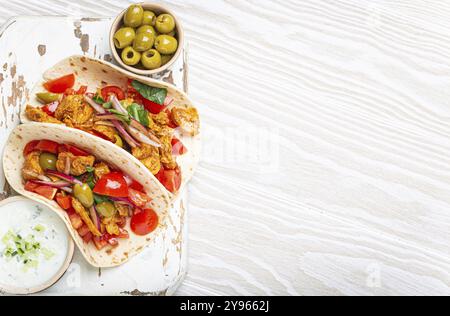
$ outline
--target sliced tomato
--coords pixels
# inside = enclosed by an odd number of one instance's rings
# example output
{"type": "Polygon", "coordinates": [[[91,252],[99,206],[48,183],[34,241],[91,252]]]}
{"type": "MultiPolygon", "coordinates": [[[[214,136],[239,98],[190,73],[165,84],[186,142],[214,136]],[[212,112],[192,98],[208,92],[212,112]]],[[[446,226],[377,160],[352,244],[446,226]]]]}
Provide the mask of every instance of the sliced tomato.
{"type": "Polygon", "coordinates": [[[77,229],[78,233],[81,237],[83,237],[90,232],[90,231],[87,225],[85,224],[84,224],[79,228],[77,229]]]}
{"type": "Polygon", "coordinates": [[[120,229],[119,227],[120,235],[119,233],[118,238],[123,239],[127,239],[129,238],[129,234],[127,230],[123,229],[123,227],[121,227],[120,229]]]}
{"type": "Polygon", "coordinates": [[[70,74],[53,80],[47,81],[44,85],[45,89],[50,92],[55,93],[63,93],[68,89],[72,88],[74,86],[75,80],[75,76],[74,74],[70,74]]]}
{"type": "Polygon", "coordinates": [[[47,104],[43,107],[42,108],[43,111],[50,116],[54,117],[55,115],[55,113],[59,105],[59,102],[55,101],[57,102],[54,102],[47,104]]]}
{"type": "Polygon", "coordinates": [[[88,87],[86,86],[80,86],[80,87],[76,92],[76,94],[80,95],[84,95],[87,91],[88,87]]]}
{"type": "Polygon", "coordinates": [[[143,98],[142,101],[143,105],[147,111],[151,112],[153,114],[158,114],[162,111],[164,110],[165,106],[163,105],[158,104],[147,99],[143,98]]]}
{"type": "Polygon", "coordinates": [[[183,155],[187,153],[187,149],[179,139],[175,137],[173,137],[171,142],[172,148],[172,154],[175,155],[183,155]]]}
{"type": "Polygon", "coordinates": [[[165,110],[165,111],[169,119],[168,127],[172,128],[174,129],[178,127],[174,122],[172,116],[172,112],[168,109],[165,110]]]}
{"type": "Polygon", "coordinates": [[[114,197],[128,197],[128,186],[123,174],[117,171],[114,171],[102,176],[97,182],[92,192],[102,195],[114,197]]]}
{"type": "Polygon", "coordinates": [[[72,88],[68,88],[70,89],[66,89],[64,92],[64,96],[76,95],[75,94],[75,90],[72,88]]]}
{"type": "Polygon", "coordinates": [[[39,140],[33,140],[26,144],[23,151],[23,155],[26,156],[35,150],[36,146],[39,142],[39,140]]]}
{"type": "Polygon", "coordinates": [[[69,152],[76,156],[87,156],[91,155],[87,152],[75,146],[66,144],[61,144],[63,145],[59,145],[58,150],[59,154],[61,152],[69,152]]]}
{"type": "Polygon", "coordinates": [[[144,192],[144,188],[143,185],[138,182],[132,178],[128,175],[124,175],[124,177],[127,183],[129,188],[142,192],[144,192]]]}
{"type": "Polygon", "coordinates": [[[56,196],[56,200],[58,204],[62,209],[66,210],[70,209],[72,205],[71,201],[71,197],[70,196],[66,196],[61,193],[58,193],[56,196]]]}
{"type": "Polygon", "coordinates": [[[129,198],[131,202],[135,205],[139,207],[145,207],[146,204],[150,202],[151,202],[151,198],[149,196],[142,192],[129,188],[128,190],[129,194],[129,198]]]}
{"type": "Polygon", "coordinates": [[[74,210],[73,213],[69,214],[69,218],[73,228],[76,230],[77,230],[83,226],[84,224],[81,218],[74,210]]]}
{"type": "Polygon", "coordinates": [[[58,190],[59,189],[48,186],[39,186],[35,188],[33,192],[42,196],[46,198],[46,199],[53,200],[58,190]]]}
{"type": "Polygon", "coordinates": [[[100,237],[93,237],[93,239],[92,239],[96,248],[98,249],[96,250],[101,250],[108,245],[107,241],[106,241],[100,237]]]}
{"type": "Polygon", "coordinates": [[[27,181],[24,187],[25,190],[30,192],[34,192],[34,191],[39,185],[31,181],[27,181]]]}
{"type": "Polygon", "coordinates": [[[101,89],[101,93],[102,97],[105,101],[107,101],[110,95],[116,95],[117,99],[120,100],[124,100],[125,98],[125,94],[123,90],[120,87],[116,86],[108,86],[101,89]]]}
{"type": "Polygon", "coordinates": [[[93,236],[94,235],[90,232],[89,232],[84,236],[82,237],[84,238],[82,238],[85,243],[87,244],[92,240],[93,236]]]}
{"type": "Polygon", "coordinates": [[[58,153],[58,150],[59,144],[53,141],[47,140],[40,140],[35,147],[35,150],[39,150],[45,152],[56,154],[58,153]]]}
{"type": "Polygon", "coordinates": [[[156,177],[163,185],[168,191],[172,193],[176,193],[179,189],[181,185],[182,179],[181,171],[180,170],[178,166],[175,169],[171,170],[162,168],[156,176],[156,177]]]}
{"type": "Polygon", "coordinates": [[[132,216],[130,224],[131,230],[137,235],[143,236],[149,234],[157,228],[158,224],[158,215],[154,210],[150,209],[145,209],[137,212],[132,216]]]}

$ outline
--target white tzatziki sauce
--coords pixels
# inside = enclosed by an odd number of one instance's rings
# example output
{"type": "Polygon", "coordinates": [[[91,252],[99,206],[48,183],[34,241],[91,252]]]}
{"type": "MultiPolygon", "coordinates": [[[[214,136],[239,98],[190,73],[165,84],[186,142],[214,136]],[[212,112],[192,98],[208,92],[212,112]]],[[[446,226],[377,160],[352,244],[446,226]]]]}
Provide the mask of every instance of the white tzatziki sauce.
{"type": "Polygon", "coordinates": [[[18,200],[1,206],[0,213],[0,285],[21,288],[31,288],[39,286],[47,282],[56,275],[65,263],[70,243],[69,236],[62,220],[53,212],[46,207],[29,200],[18,200]]]}

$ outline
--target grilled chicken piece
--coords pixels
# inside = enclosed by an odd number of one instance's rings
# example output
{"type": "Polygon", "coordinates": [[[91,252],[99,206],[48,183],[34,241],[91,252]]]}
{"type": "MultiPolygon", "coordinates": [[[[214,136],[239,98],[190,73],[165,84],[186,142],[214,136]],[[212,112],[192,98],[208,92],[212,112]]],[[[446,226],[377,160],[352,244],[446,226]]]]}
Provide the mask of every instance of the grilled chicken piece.
{"type": "Polygon", "coordinates": [[[85,103],[82,95],[69,95],[62,100],[55,113],[55,118],[65,123],[67,126],[86,130],[92,128],[94,121],[94,110],[92,107],[85,103]]]}
{"type": "Polygon", "coordinates": [[[93,235],[97,236],[101,236],[102,234],[101,233],[94,224],[87,211],[83,205],[76,198],[72,197],[72,205],[76,212],[87,226],[93,235]]]}
{"type": "Polygon", "coordinates": [[[38,107],[33,107],[29,105],[27,105],[25,112],[26,115],[29,120],[37,122],[46,123],[62,124],[62,122],[55,118],[51,116],[50,116],[40,108],[38,107]]]}
{"type": "Polygon", "coordinates": [[[174,123],[181,128],[183,132],[193,136],[197,135],[199,132],[199,127],[200,123],[199,119],[199,115],[196,109],[192,107],[186,108],[173,108],[171,114],[172,112],[172,118],[174,123]]]}
{"type": "Polygon", "coordinates": [[[95,177],[97,180],[101,178],[102,176],[107,174],[110,173],[110,169],[109,169],[108,165],[103,162],[99,162],[101,163],[97,163],[94,168],[95,169],[94,172],[95,177]]]}
{"type": "Polygon", "coordinates": [[[171,142],[172,138],[172,135],[168,136],[159,137],[162,144],[160,148],[159,149],[160,156],[160,160],[164,167],[164,168],[169,169],[175,169],[177,166],[176,160],[173,155],[172,152],[172,146],[171,142]]]}
{"type": "Polygon", "coordinates": [[[70,174],[76,176],[82,175],[87,172],[87,167],[92,167],[95,162],[95,156],[76,156],[69,152],[62,152],[58,155],[58,159],[56,165],[58,172],[65,172],[67,158],[70,162],[70,174]]]}
{"type": "Polygon", "coordinates": [[[132,148],[132,154],[144,164],[152,173],[153,174],[157,174],[159,171],[161,167],[160,160],[160,156],[158,148],[155,147],[144,143],[142,143],[140,147],[138,147],[132,148]]]}
{"type": "Polygon", "coordinates": [[[121,217],[117,215],[110,217],[106,217],[102,218],[102,224],[103,224],[105,228],[107,233],[111,235],[119,235],[120,233],[120,229],[118,223],[121,223],[122,221],[121,217]]]}
{"type": "Polygon", "coordinates": [[[122,217],[126,217],[130,216],[131,213],[131,209],[129,205],[122,204],[115,202],[114,203],[114,204],[117,210],[119,215],[122,217]]]}
{"type": "Polygon", "coordinates": [[[23,165],[22,171],[22,175],[25,180],[30,180],[35,179],[40,175],[44,175],[44,171],[41,167],[39,163],[40,152],[36,151],[29,153],[25,158],[24,167],[23,165]]]}
{"type": "Polygon", "coordinates": [[[111,141],[115,142],[116,138],[116,137],[118,134],[115,128],[108,126],[95,124],[93,127],[93,130],[109,139],[109,141],[111,141]]]}

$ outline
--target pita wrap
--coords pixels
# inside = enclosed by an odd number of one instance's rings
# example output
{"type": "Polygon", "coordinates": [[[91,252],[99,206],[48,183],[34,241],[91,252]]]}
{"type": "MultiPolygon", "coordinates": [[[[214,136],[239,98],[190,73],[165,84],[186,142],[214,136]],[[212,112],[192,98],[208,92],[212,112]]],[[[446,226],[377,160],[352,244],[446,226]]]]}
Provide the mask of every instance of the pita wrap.
{"type": "Polygon", "coordinates": [[[8,140],[4,151],[3,160],[4,173],[9,183],[15,191],[24,196],[48,206],[63,219],[75,242],[82,254],[91,265],[97,267],[114,267],[122,264],[148,246],[158,236],[165,225],[168,212],[171,203],[169,194],[154,176],[136,159],[130,155],[124,155],[123,150],[109,142],[74,129],[70,129],[65,126],[45,123],[30,123],[20,125],[13,130],[8,140]],[[29,141],[47,139],[63,144],[70,144],[85,150],[95,156],[97,160],[105,162],[117,170],[121,170],[142,184],[146,193],[152,200],[149,205],[159,216],[159,227],[147,236],[137,236],[129,229],[129,218],[127,221],[126,228],[131,236],[127,239],[120,239],[117,248],[97,250],[93,243],[86,244],[73,227],[66,212],[54,201],[49,200],[37,194],[25,190],[21,172],[24,162],[23,149],[29,141]]]}
{"type": "MultiPolygon", "coordinates": [[[[167,89],[167,95],[175,100],[166,109],[195,107],[186,94],[172,85],[163,82],[133,74],[114,65],[102,60],[90,58],[83,56],[73,56],[63,60],[45,72],[41,81],[35,85],[25,104],[35,107],[40,107],[44,106],[36,99],[36,93],[45,91],[43,84],[48,81],[72,73],[76,74],[75,90],[82,86],[87,86],[89,91],[96,91],[97,88],[105,86],[117,86],[126,91],[129,79],[136,80],[149,86],[167,89]]],[[[201,137],[199,133],[195,136],[182,133],[182,130],[177,136],[187,149],[187,153],[177,157],[177,162],[182,174],[182,183],[178,192],[182,191],[184,187],[192,177],[199,159],[201,147],[201,137]]],[[[32,122],[26,117],[25,106],[22,106],[21,121],[27,123],[32,122]]],[[[127,150],[120,150],[128,157],[133,157],[127,150]]],[[[173,194],[169,193],[174,199],[173,194]]]]}

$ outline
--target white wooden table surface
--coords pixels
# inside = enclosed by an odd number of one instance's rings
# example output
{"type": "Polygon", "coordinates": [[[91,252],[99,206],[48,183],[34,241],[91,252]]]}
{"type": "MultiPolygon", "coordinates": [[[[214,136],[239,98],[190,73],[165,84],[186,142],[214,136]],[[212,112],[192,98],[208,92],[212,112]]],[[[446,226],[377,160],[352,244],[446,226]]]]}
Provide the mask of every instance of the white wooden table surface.
{"type": "MultiPolygon", "coordinates": [[[[243,295],[250,294],[339,295],[450,294],[450,2],[437,0],[250,0],[165,0],[182,18],[190,44],[190,95],[200,108],[205,132],[203,159],[191,185],[189,273],[178,295],[243,295]]],[[[100,0],[65,1],[61,0],[0,0],[0,23],[15,15],[60,15],[93,16],[114,15],[132,1],[100,0]]]]}

